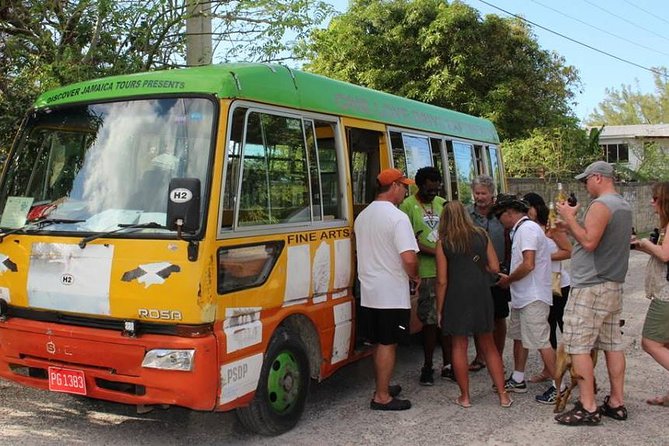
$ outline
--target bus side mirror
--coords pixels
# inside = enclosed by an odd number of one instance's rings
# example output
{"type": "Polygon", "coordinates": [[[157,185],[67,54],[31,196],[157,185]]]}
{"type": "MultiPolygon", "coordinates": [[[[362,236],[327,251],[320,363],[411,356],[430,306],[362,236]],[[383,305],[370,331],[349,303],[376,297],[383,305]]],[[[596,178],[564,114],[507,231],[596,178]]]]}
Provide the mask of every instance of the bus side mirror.
{"type": "Polygon", "coordinates": [[[171,178],[169,185],[169,193],[168,198],[166,224],[168,229],[179,231],[194,232],[198,230],[200,226],[200,180],[197,178],[171,178]]]}

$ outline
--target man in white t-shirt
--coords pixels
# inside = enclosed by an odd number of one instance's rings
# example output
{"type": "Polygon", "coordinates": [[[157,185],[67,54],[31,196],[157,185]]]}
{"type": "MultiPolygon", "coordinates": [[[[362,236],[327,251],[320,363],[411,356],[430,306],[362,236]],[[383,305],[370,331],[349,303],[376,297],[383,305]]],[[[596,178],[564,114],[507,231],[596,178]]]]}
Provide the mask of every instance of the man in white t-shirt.
{"type": "MultiPolygon", "coordinates": [[[[499,198],[492,211],[504,227],[511,230],[511,254],[510,271],[508,275],[500,274],[499,286],[511,288],[511,309],[507,336],[514,340],[514,370],[511,376],[507,379],[505,387],[507,391],[522,393],[527,391],[524,374],[529,349],[537,349],[550,376],[554,376],[555,368],[555,353],[549,341],[550,329],[548,317],[552,302],[551,279],[551,263],[550,248],[543,229],[535,222],[526,217],[529,207],[528,203],[510,194],[499,198]]],[[[557,393],[554,383],[544,394],[536,397],[537,403],[554,404],[557,393]]]]}
{"type": "Polygon", "coordinates": [[[369,204],[356,218],[354,228],[356,243],[358,277],[360,281],[361,299],[361,327],[366,330],[367,339],[376,345],[373,354],[376,385],[376,390],[369,407],[374,410],[405,410],[411,407],[410,401],[395,398],[402,388],[396,385],[390,387],[390,380],[394,369],[397,344],[404,341],[409,333],[410,311],[410,300],[409,281],[420,284],[417,253],[419,248],[408,216],[397,207],[407,195],[409,185],[415,183],[397,169],[384,169],[377,177],[378,194],[375,201],[369,204]]]}

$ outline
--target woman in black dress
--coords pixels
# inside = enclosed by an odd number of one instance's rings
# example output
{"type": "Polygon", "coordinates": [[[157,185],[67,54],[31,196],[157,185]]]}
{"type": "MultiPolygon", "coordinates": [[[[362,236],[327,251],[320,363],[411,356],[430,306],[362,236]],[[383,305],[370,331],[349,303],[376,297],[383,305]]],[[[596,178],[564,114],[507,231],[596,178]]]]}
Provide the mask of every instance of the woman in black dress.
{"type": "Polygon", "coordinates": [[[464,206],[458,201],[451,201],[444,206],[440,220],[439,237],[436,248],[437,282],[436,286],[437,306],[437,313],[443,334],[452,336],[452,365],[461,394],[454,402],[465,408],[471,406],[469,391],[468,365],[467,354],[469,336],[474,336],[484,356],[489,373],[498,392],[501,406],[508,407],[514,402],[504,390],[504,376],[502,359],[494,344],[493,331],[493,303],[490,292],[490,276],[498,272],[499,263],[493,247],[485,230],[474,225],[464,206]]]}

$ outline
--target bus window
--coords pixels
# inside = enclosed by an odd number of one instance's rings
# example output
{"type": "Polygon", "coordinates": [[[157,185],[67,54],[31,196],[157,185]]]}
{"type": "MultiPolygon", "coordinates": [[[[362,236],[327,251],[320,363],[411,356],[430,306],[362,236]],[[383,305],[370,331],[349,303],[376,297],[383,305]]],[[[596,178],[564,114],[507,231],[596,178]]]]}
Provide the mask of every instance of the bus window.
{"type": "Polygon", "coordinates": [[[428,166],[434,166],[433,162],[431,149],[428,137],[420,135],[411,134],[402,132],[390,131],[390,138],[392,146],[393,166],[402,171],[410,178],[414,178],[418,169],[428,166]]]}
{"type": "Polygon", "coordinates": [[[402,134],[399,132],[390,132],[391,150],[392,150],[393,166],[403,172],[406,172],[406,155],[402,138],[402,134]]]}
{"type": "MultiPolygon", "coordinates": [[[[476,166],[474,162],[474,156],[472,144],[455,141],[453,143],[453,152],[455,164],[455,183],[457,187],[458,194],[458,199],[465,205],[472,203],[472,199],[471,182],[476,175],[476,166]]],[[[451,181],[454,182],[454,177],[451,177],[451,181]]]]}
{"type": "MultiPolygon", "coordinates": [[[[310,207],[309,184],[305,143],[301,119],[251,111],[246,114],[246,121],[240,158],[239,128],[233,129],[228,151],[227,187],[224,202],[223,226],[233,221],[226,217],[226,211],[231,211],[237,189],[239,192],[237,216],[238,226],[247,226],[312,220],[308,212],[302,212],[310,207]]],[[[242,123],[237,113],[233,125],[242,123]]]]}
{"type": "Polygon", "coordinates": [[[321,199],[322,195],[319,171],[319,160],[318,145],[316,141],[316,135],[313,121],[309,120],[304,120],[304,126],[308,156],[308,165],[310,182],[309,187],[311,202],[313,206],[310,210],[309,217],[314,221],[321,221],[323,213],[321,199]]]}
{"type": "Polygon", "coordinates": [[[453,142],[449,140],[445,141],[446,146],[447,168],[443,174],[445,178],[447,178],[448,185],[447,188],[450,192],[450,198],[454,200],[459,199],[458,191],[457,178],[455,163],[455,159],[453,149],[453,142]]]}
{"type": "Polygon", "coordinates": [[[497,147],[492,145],[488,146],[487,157],[488,167],[488,171],[490,175],[494,180],[495,185],[498,192],[504,191],[503,183],[502,168],[499,156],[500,153],[497,147]]]}
{"type": "Polygon", "coordinates": [[[354,210],[355,217],[364,207],[375,199],[376,191],[376,177],[380,171],[380,140],[384,136],[376,131],[354,128],[347,128],[347,134],[351,156],[351,176],[353,184],[352,190],[354,210]]]}
{"type": "Polygon", "coordinates": [[[430,143],[432,158],[432,165],[441,173],[443,180],[441,188],[439,195],[445,198],[448,198],[448,194],[446,188],[446,173],[444,170],[444,165],[442,161],[441,150],[441,146],[442,140],[435,138],[430,138],[430,143]]]}
{"type": "Polygon", "coordinates": [[[309,149],[310,165],[310,175],[312,183],[312,204],[314,208],[314,220],[327,220],[341,218],[340,197],[344,196],[340,191],[339,173],[335,139],[335,124],[321,121],[305,121],[305,126],[307,137],[307,145],[309,149]],[[313,132],[309,131],[310,127],[313,128],[313,132]]]}
{"type": "Polygon", "coordinates": [[[483,150],[483,146],[477,145],[472,146],[474,150],[475,164],[475,176],[486,173],[486,169],[483,150]]]}
{"type": "Polygon", "coordinates": [[[414,178],[417,171],[423,167],[432,166],[432,160],[431,151],[428,137],[403,133],[402,135],[406,156],[406,162],[407,164],[405,173],[410,178],[414,178]]]}

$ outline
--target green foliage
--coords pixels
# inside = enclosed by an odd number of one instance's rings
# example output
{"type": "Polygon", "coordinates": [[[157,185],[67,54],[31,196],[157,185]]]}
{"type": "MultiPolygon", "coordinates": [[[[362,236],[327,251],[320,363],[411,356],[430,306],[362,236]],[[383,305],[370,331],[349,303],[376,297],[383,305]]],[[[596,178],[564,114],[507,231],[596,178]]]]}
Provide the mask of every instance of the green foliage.
{"type": "Polygon", "coordinates": [[[645,94],[640,92],[638,84],[634,87],[630,85],[622,85],[620,90],[612,89],[606,89],[607,97],[599,103],[598,107],[587,119],[588,125],[623,125],[646,124],[656,124],[669,122],[669,79],[666,67],[654,68],[655,94],[645,94]]]}
{"type": "Polygon", "coordinates": [[[640,145],[631,145],[630,149],[639,161],[635,172],[623,165],[617,166],[617,171],[621,173],[621,177],[629,181],[665,181],[669,180],[669,155],[658,143],[649,143],[640,145]]]}
{"type": "Polygon", "coordinates": [[[306,69],[328,76],[490,119],[495,123],[502,139],[526,138],[536,128],[576,126],[569,103],[574,95],[573,90],[579,83],[576,70],[557,55],[540,49],[532,32],[523,21],[491,15],[481,18],[475,9],[459,1],[448,3],[442,0],[352,0],[347,12],[333,19],[327,29],[314,31],[309,41],[302,44],[301,55],[307,60],[306,69]]]}
{"type": "MultiPolygon", "coordinates": [[[[185,26],[190,11],[185,0],[118,1],[114,0],[26,0],[0,3],[0,147],[8,147],[21,119],[36,96],[49,88],[102,76],[176,67],[184,65],[186,51],[185,26]]],[[[310,28],[319,24],[333,13],[332,7],[321,1],[303,0],[241,0],[232,2],[213,2],[210,13],[214,20],[214,44],[220,48],[214,61],[227,60],[274,61],[291,58],[294,43],[285,39],[288,34],[303,38],[310,28]]]]}
{"type": "Polygon", "coordinates": [[[534,129],[528,138],[504,142],[502,148],[504,162],[508,176],[513,177],[538,177],[558,180],[571,177],[575,174],[581,172],[584,166],[600,158],[601,154],[598,144],[598,137],[601,129],[592,129],[589,134],[583,130],[570,125],[558,128],[548,129],[534,129]]]}

